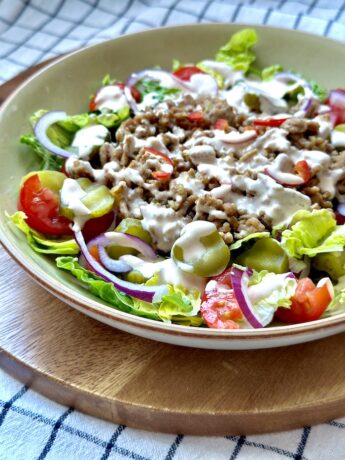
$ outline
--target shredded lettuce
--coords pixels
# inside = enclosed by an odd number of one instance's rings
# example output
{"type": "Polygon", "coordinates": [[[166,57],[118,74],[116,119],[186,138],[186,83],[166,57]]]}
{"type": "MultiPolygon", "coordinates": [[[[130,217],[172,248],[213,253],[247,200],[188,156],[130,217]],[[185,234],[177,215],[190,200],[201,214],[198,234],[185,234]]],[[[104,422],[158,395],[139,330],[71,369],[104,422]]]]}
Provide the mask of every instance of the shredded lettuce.
{"type": "Polygon", "coordinates": [[[41,145],[36,137],[32,134],[28,134],[20,137],[20,143],[24,144],[29,146],[41,160],[40,165],[38,169],[43,170],[49,170],[60,171],[64,163],[64,159],[60,157],[56,156],[52,154],[41,145]]]}
{"type": "MultiPolygon", "coordinates": [[[[172,322],[187,325],[198,326],[202,324],[202,318],[197,315],[200,305],[200,294],[197,290],[193,291],[188,291],[180,286],[168,286],[168,293],[163,297],[161,302],[152,304],[129,296],[116,289],[112,283],[107,282],[92,272],[82,267],[78,262],[76,258],[70,257],[58,257],[56,260],[56,266],[69,272],[93,294],[120,310],[139,316],[161,321],[172,322]]],[[[150,279],[146,284],[149,285],[155,285],[159,281],[157,276],[150,279]]]]}
{"type": "Polygon", "coordinates": [[[310,80],[309,83],[314,94],[318,97],[321,102],[324,102],[326,99],[328,95],[328,92],[326,88],[325,88],[317,82],[313,80],[310,80]]]}
{"type": "Polygon", "coordinates": [[[149,94],[153,94],[155,97],[157,103],[163,101],[166,96],[168,96],[180,93],[180,90],[177,88],[167,88],[160,85],[158,81],[150,79],[145,79],[145,78],[137,82],[136,86],[139,91],[143,97],[149,94]]]}
{"type": "Polygon", "coordinates": [[[294,257],[300,259],[305,255],[313,257],[321,253],[338,251],[342,251],[345,245],[345,225],[336,226],[336,221],[333,217],[327,210],[315,210],[311,212],[303,210],[299,211],[294,215],[289,229],[283,230],[281,244],[290,257],[294,257]]]}
{"type": "Polygon", "coordinates": [[[263,81],[271,80],[276,73],[283,71],[283,67],[280,65],[271,65],[271,66],[264,68],[261,72],[261,77],[263,81]]]}
{"type": "Polygon", "coordinates": [[[230,245],[230,250],[236,250],[242,247],[243,244],[246,243],[251,240],[256,239],[266,238],[270,236],[270,233],[268,232],[256,232],[251,234],[250,234],[243,238],[230,245]]]}
{"type": "Polygon", "coordinates": [[[235,70],[247,72],[251,64],[255,61],[256,57],[251,48],[257,43],[257,35],[254,29],[243,29],[232,36],[228,43],[221,47],[216,56],[216,61],[224,62],[235,70]]]}
{"type": "Polygon", "coordinates": [[[24,212],[19,211],[11,215],[7,215],[11,222],[25,234],[29,245],[35,252],[47,254],[70,254],[74,255],[80,252],[79,246],[77,244],[74,239],[60,239],[58,240],[48,239],[38,232],[30,228],[26,222],[26,216],[24,212]]]}

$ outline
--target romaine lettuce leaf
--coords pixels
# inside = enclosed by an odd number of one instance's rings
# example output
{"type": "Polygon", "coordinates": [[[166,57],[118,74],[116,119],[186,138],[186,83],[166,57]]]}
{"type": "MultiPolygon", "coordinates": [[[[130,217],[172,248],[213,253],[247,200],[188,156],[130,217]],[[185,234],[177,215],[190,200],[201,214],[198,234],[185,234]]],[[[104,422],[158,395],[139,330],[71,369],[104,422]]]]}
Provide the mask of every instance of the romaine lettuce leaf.
{"type": "Polygon", "coordinates": [[[303,210],[299,211],[294,215],[289,229],[283,230],[282,235],[281,244],[290,257],[301,258],[305,255],[313,257],[320,253],[338,251],[342,251],[345,245],[345,225],[336,226],[336,221],[333,217],[326,209],[321,210],[315,210],[311,212],[303,210]]]}
{"type": "Polygon", "coordinates": [[[216,55],[216,61],[224,62],[235,70],[247,72],[251,64],[256,60],[256,55],[250,50],[257,41],[257,35],[254,29],[243,29],[232,36],[227,44],[220,48],[220,49],[216,55]]]}
{"type": "MultiPolygon", "coordinates": [[[[116,289],[112,283],[107,282],[92,272],[82,267],[78,262],[76,258],[70,257],[58,257],[56,260],[57,267],[68,271],[79,281],[93,294],[120,310],[139,316],[161,321],[172,322],[188,325],[198,326],[202,323],[202,319],[197,315],[200,305],[200,294],[198,291],[188,292],[183,288],[178,286],[169,286],[169,291],[167,295],[163,297],[161,302],[152,304],[129,296],[116,289]]],[[[158,277],[153,277],[145,284],[152,285],[157,284],[158,277]]]]}
{"type": "Polygon", "coordinates": [[[339,279],[336,285],[334,285],[334,297],[333,299],[323,314],[322,317],[326,317],[333,316],[337,314],[344,313],[345,311],[345,275],[340,278],[339,279]]]}
{"type": "Polygon", "coordinates": [[[40,170],[50,170],[59,171],[64,163],[65,160],[63,158],[56,156],[52,154],[41,145],[36,137],[32,134],[28,134],[20,137],[20,143],[27,145],[32,148],[36,155],[41,159],[41,163],[39,167],[40,170]]]}
{"type": "Polygon", "coordinates": [[[280,65],[271,65],[271,66],[264,68],[261,72],[261,77],[263,81],[266,81],[272,79],[274,75],[278,72],[279,72],[283,71],[283,67],[280,65]]]}
{"type": "Polygon", "coordinates": [[[274,314],[278,307],[284,307],[289,308],[291,304],[291,299],[295,292],[297,285],[296,279],[289,277],[286,273],[282,274],[276,274],[265,271],[254,272],[249,281],[248,286],[248,296],[256,313],[260,319],[260,322],[266,326],[272,321],[274,314]]]}
{"type": "Polygon", "coordinates": [[[78,254],[80,251],[79,247],[74,239],[60,239],[58,240],[48,239],[38,232],[30,228],[26,222],[26,216],[24,212],[19,211],[10,216],[7,215],[11,222],[25,234],[29,245],[35,252],[47,254],[78,254]]]}

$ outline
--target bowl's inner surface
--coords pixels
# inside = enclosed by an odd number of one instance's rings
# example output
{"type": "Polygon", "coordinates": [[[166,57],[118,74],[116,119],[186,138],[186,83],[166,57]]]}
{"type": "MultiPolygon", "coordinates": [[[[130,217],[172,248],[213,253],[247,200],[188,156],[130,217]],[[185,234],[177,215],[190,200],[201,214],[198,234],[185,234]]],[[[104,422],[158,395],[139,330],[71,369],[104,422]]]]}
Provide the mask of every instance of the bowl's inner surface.
{"type": "MultiPolygon", "coordinates": [[[[18,185],[23,175],[36,167],[34,155],[18,142],[20,135],[30,132],[29,117],[36,109],[61,110],[71,114],[86,111],[89,97],[99,86],[104,75],[108,73],[113,77],[125,80],[131,72],[159,65],[170,70],[173,58],[178,59],[183,63],[196,62],[204,58],[213,58],[218,48],[226,42],[232,33],[244,27],[243,25],[212,24],[176,27],[156,30],[127,36],[100,44],[72,55],[50,67],[31,80],[14,95],[4,106],[0,114],[0,131],[1,135],[0,152],[1,163],[0,174],[0,233],[5,244],[25,266],[30,266],[30,270],[33,274],[58,288],[57,281],[61,282],[65,287],[71,286],[73,282],[70,277],[57,269],[52,261],[31,251],[24,237],[10,229],[6,221],[5,211],[11,213],[15,211],[18,185]]],[[[255,48],[258,58],[256,65],[261,67],[273,64],[281,64],[285,68],[300,72],[308,78],[314,79],[329,88],[342,87],[345,70],[345,48],[343,44],[301,33],[255,26],[259,36],[259,43],[255,48]]],[[[92,298],[85,290],[76,285],[74,289],[82,295],[92,298]]]]}

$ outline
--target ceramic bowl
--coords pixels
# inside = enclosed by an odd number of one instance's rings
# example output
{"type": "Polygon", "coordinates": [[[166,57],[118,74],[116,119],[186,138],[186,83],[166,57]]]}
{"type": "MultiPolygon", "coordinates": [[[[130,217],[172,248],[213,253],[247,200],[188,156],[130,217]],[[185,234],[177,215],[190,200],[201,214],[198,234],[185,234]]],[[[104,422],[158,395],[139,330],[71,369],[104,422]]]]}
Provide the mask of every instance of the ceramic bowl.
{"type": "MultiPolygon", "coordinates": [[[[70,275],[57,269],[52,261],[32,251],[23,236],[9,225],[4,212],[13,213],[16,209],[18,185],[22,176],[36,167],[35,156],[18,143],[19,136],[30,131],[28,118],[36,109],[62,110],[72,114],[84,111],[89,97],[99,86],[103,76],[108,73],[123,81],[132,72],[157,65],[170,69],[173,57],[183,62],[196,62],[204,58],[212,58],[218,48],[226,42],[231,34],[246,26],[239,24],[201,24],[157,29],[118,38],[72,53],[37,74],[17,90],[4,104],[0,113],[0,131],[1,135],[0,152],[0,237],[5,248],[17,262],[36,282],[56,296],[78,310],[113,327],[147,338],[178,345],[215,349],[247,349],[283,346],[319,339],[345,330],[345,314],[304,324],[252,330],[227,331],[203,328],[199,329],[167,324],[133,316],[113,309],[77,285],[70,275]]],[[[345,70],[345,47],[342,43],[300,32],[255,26],[260,40],[256,47],[257,65],[261,67],[278,63],[289,69],[303,73],[306,77],[315,79],[328,88],[342,87],[345,70]]]]}

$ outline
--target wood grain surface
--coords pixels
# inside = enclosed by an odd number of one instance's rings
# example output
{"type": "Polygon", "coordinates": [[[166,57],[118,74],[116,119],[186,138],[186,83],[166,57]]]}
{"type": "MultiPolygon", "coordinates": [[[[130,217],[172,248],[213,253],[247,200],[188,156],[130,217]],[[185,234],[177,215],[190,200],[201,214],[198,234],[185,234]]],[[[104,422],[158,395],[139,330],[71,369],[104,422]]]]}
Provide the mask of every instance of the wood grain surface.
{"type": "MultiPolygon", "coordinates": [[[[345,334],[302,345],[267,350],[233,351],[199,350],[162,344],[127,334],[97,322],[65,305],[33,282],[0,247],[0,365],[11,374],[49,398],[95,416],[134,427],[156,431],[205,435],[246,434],[280,431],[317,423],[345,415],[345,334]]],[[[23,78],[19,76],[12,88],[23,78]]],[[[0,87],[0,100],[3,94],[0,87]]]]}

